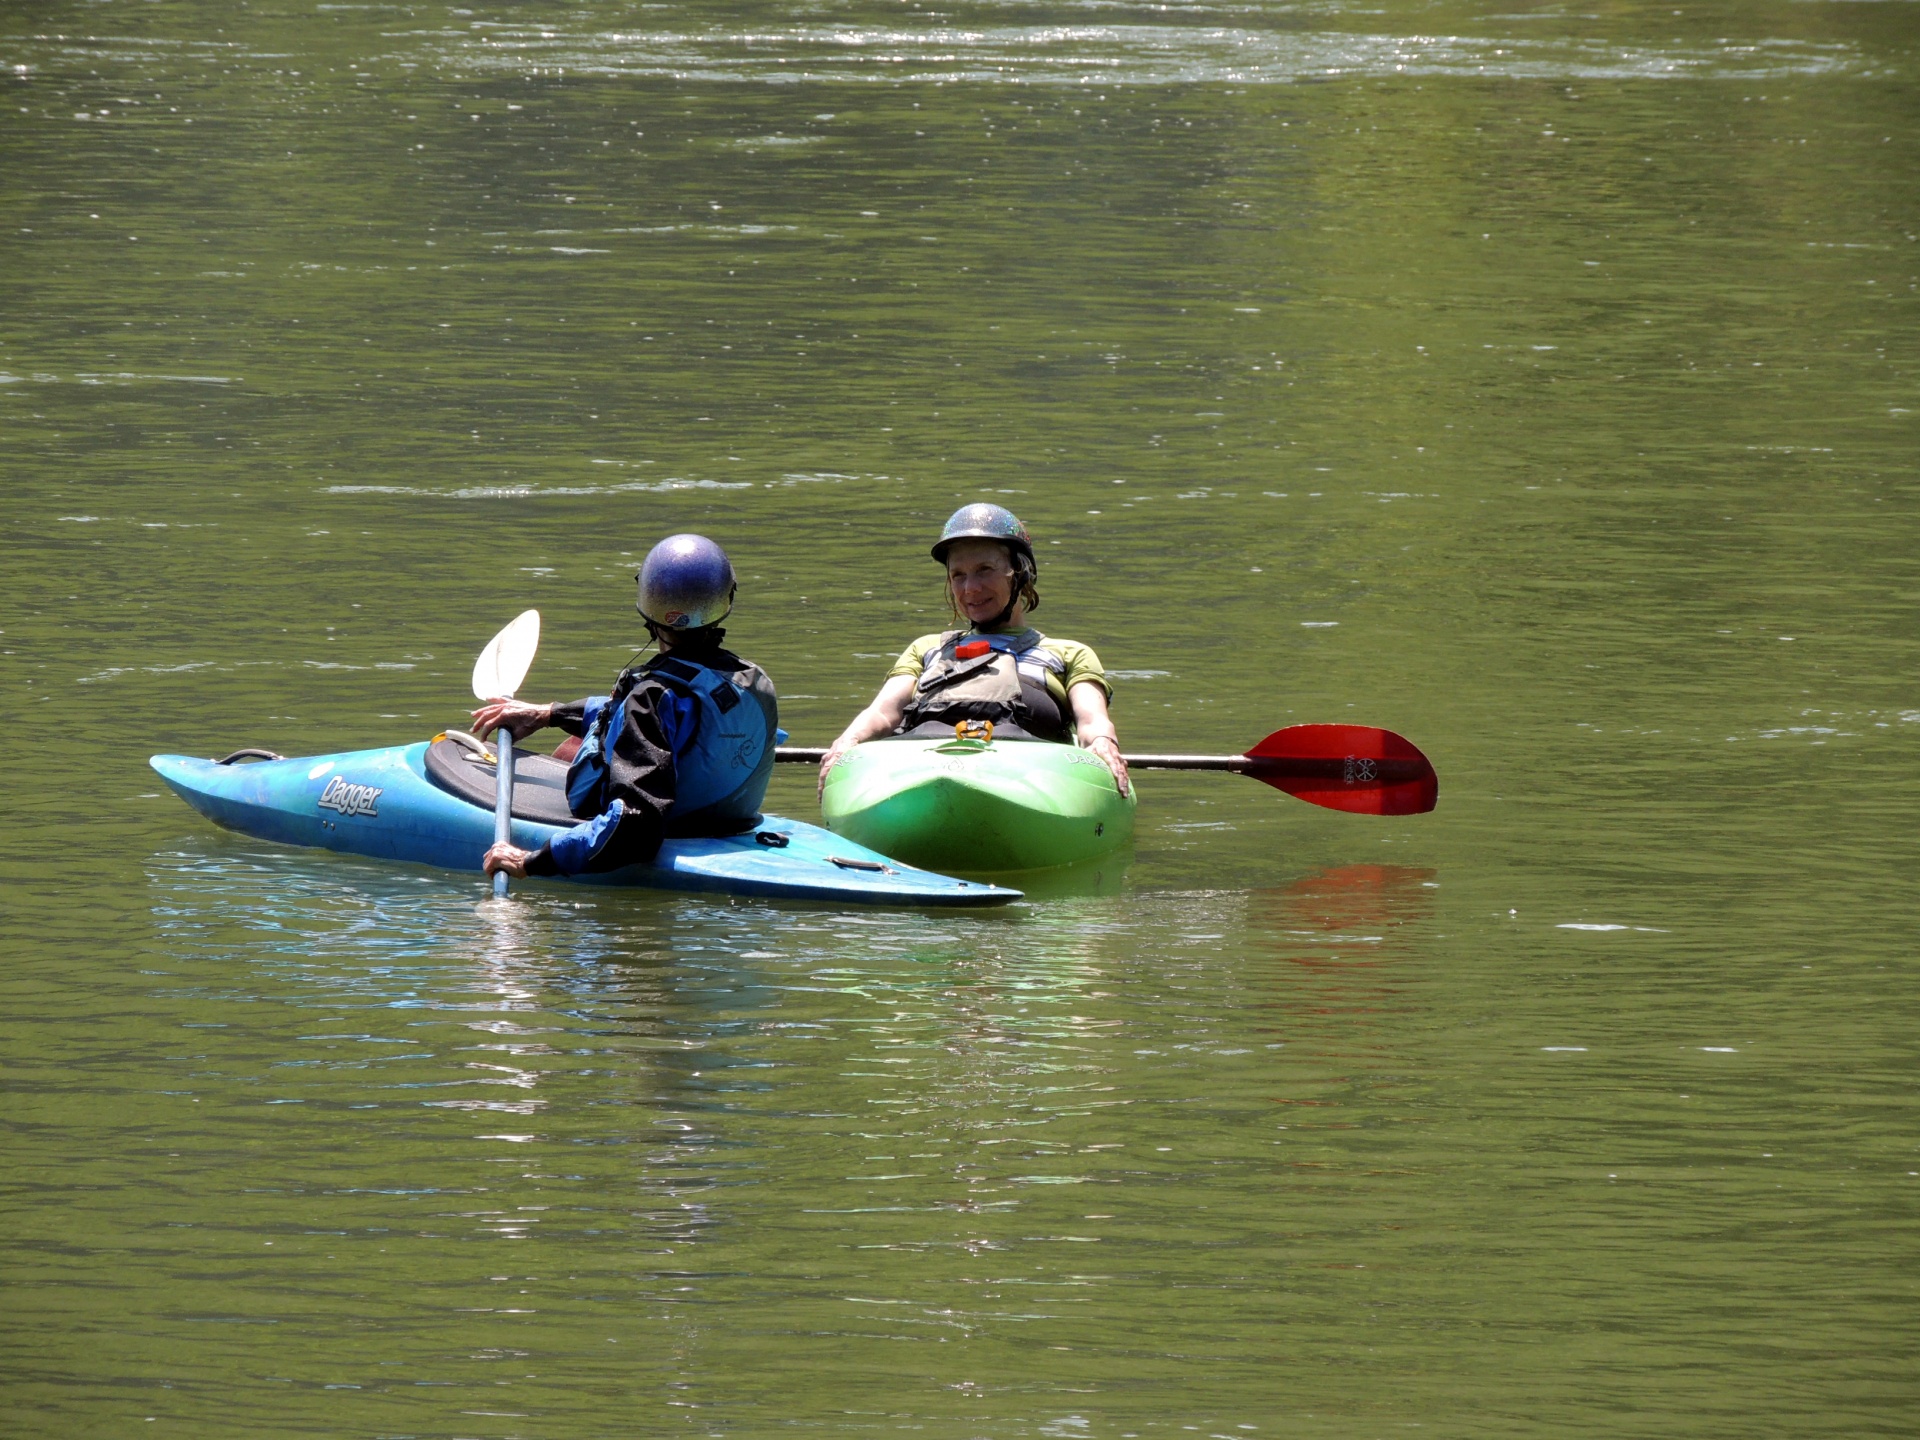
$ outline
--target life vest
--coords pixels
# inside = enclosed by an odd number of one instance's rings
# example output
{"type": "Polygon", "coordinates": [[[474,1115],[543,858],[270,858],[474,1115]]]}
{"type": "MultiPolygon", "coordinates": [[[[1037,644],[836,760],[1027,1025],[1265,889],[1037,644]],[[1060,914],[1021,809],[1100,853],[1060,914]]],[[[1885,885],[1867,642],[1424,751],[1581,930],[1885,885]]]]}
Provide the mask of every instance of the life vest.
{"type": "Polygon", "coordinates": [[[947,631],[928,657],[905,710],[899,734],[912,733],[924,725],[931,734],[964,720],[984,720],[1036,739],[1064,742],[1070,739],[1070,719],[1045,683],[1049,674],[1064,675],[1067,667],[1059,657],[1039,646],[1044,637],[1031,628],[1013,635],[947,631]]]}
{"type": "Polygon", "coordinates": [[[650,678],[693,702],[693,723],[674,739],[675,799],[666,816],[666,833],[680,836],[733,834],[756,825],[775,759],[777,701],[771,681],[759,667],[723,651],[714,657],[729,668],[718,668],[668,655],[657,656],[642,667],[622,672],[611,693],[590,715],[587,732],[567,774],[568,804],[576,816],[591,817],[606,809],[613,726],[623,723],[625,701],[635,687],[650,678]]]}

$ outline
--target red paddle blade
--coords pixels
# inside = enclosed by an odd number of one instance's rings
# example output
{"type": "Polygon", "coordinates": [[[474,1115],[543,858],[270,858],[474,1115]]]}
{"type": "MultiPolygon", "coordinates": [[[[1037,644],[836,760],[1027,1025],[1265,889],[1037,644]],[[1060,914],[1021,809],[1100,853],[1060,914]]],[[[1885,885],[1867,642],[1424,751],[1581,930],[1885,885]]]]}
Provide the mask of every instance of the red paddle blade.
{"type": "Polygon", "coordinates": [[[1431,764],[1418,748],[1394,732],[1368,726],[1322,724],[1293,726],[1270,735],[1245,754],[1253,763],[1245,773],[1307,802],[1327,808],[1358,814],[1401,815],[1430,812],[1437,803],[1438,778],[1431,764]]]}

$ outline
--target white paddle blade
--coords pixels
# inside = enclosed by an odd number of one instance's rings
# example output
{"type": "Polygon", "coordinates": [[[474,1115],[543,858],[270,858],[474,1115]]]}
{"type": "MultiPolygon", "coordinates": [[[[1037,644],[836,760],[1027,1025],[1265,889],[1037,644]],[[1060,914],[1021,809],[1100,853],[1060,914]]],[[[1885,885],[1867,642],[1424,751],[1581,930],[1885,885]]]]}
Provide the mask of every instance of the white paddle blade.
{"type": "Polygon", "coordinates": [[[472,688],[475,698],[485,700],[513,698],[531,666],[538,648],[540,633],[540,616],[538,610],[528,609],[492,638],[477,660],[472,675],[472,688]]]}

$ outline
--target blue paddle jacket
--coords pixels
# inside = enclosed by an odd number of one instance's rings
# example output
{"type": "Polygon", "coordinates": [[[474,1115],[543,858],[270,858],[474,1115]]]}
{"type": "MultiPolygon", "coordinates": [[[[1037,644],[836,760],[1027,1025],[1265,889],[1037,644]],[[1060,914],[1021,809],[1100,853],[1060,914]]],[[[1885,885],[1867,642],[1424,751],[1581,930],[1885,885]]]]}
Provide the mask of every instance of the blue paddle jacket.
{"type": "Polygon", "coordinates": [[[599,873],[653,860],[665,836],[734,834],[756,826],[773,764],[777,730],[777,701],[772,683],[760,668],[715,645],[677,649],[621,674],[611,694],[554,706],[551,724],[583,740],[568,772],[568,804],[584,822],[559,835],[528,859],[529,875],[599,873]]]}

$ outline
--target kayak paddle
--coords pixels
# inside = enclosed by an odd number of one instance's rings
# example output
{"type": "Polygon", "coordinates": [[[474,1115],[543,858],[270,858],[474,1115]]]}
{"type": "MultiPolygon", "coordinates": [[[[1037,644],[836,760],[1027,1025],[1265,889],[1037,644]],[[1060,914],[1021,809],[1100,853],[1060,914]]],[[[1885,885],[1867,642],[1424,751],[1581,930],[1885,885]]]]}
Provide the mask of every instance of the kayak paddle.
{"type": "MultiPolygon", "coordinates": [[[[528,609],[495,635],[478,658],[471,677],[474,698],[484,701],[514,698],[536,655],[540,632],[540,616],[538,610],[528,609]]],[[[513,782],[512,734],[502,725],[495,734],[497,784],[496,788],[495,843],[510,842],[513,782]]],[[[495,897],[506,897],[509,877],[501,870],[493,875],[495,897]]]]}
{"type": "Polygon", "coordinates": [[[1243,754],[1230,756],[1126,755],[1130,769],[1221,770],[1250,776],[1314,805],[1355,814],[1404,815],[1431,812],[1437,803],[1438,777],[1427,757],[1402,735],[1376,727],[1341,724],[1307,724],[1276,731],[1243,754]]]}
{"type": "MultiPolygon", "coordinates": [[[[1360,814],[1403,815],[1430,812],[1437,803],[1438,778],[1431,764],[1417,747],[1396,733],[1375,727],[1343,724],[1307,724],[1276,731],[1243,754],[1219,756],[1167,754],[1125,754],[1128,768],[1228,772],[1247,775],[1303,800],[1325,808],[1360,814]]],[[[819,764],[826,749],[783,747],[776,751],[776,761],[819,764]]]]}

